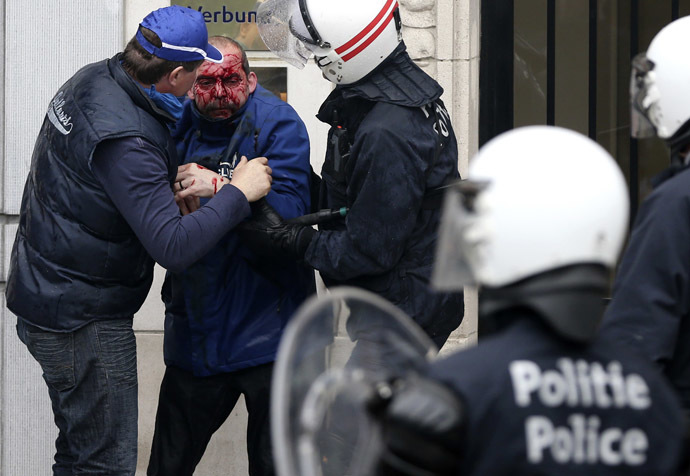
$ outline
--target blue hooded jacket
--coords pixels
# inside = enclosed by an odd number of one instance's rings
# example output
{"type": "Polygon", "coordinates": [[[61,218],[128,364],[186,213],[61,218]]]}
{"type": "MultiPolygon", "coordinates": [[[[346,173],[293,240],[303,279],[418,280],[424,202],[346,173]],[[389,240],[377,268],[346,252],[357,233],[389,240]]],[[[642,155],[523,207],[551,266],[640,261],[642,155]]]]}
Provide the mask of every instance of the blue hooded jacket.
{"type": "MultiPolygon", "coordinates": [[[[304,299],[315,290],[313,270],[295,262],[268,263],[256,256],[240,241],[236,231],[230,231],[215,248],[197,263],[178,275],[168,272],[162,293],[166,308],[164,350],[165,363],[203,376],[228,372],[272,362],[275,358],[279,341],[287,321],[304,299]]],[[[293,108],[259,85],[244,106],[230,118],[223,120],[208,120],[199,113],[193,101],[186,101],[182,116],[173,133],[181,163],[195,162],[215,169],[223,159],[268,157],[274,183],[266,200],[286,219],[309,213],[310,148],[306,128],[293,108]]]]}

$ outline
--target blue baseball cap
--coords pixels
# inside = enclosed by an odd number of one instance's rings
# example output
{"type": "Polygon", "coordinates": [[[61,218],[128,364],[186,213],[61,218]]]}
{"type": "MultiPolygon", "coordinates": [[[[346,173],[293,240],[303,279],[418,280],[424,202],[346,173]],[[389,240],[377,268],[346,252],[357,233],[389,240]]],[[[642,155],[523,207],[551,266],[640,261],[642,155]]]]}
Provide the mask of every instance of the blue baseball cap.
{"type": "Polygon", "coordinates": [[[203,59],[222,64],[223,57],[219,50],[208,43],[208,34],[203,15],[198,11],[177,5],[167,7],[161,8],[152,12],[144,18],[140,25],[156,33],[162,42],[162,47],[157,47],[148,41],[139,30],[136,35],[136,39],[145,50],[160,58],[171,61],[189,62],[203,59]]]}

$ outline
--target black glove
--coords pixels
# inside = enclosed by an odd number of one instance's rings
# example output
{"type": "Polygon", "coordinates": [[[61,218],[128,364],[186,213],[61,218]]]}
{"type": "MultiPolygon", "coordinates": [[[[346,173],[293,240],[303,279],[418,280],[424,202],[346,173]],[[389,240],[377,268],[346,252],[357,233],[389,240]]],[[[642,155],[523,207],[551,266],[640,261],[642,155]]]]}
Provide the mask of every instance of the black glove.
{"type": "Polygon", "coordinates": [[[279,225],[285,221],[280,215],[268,202],[264,197],[250,204],[250,206],[252,213],[252,218],[247,223],[253,223],[258,227],[269,227],[275,225],[279,225]]]}
{"type": "Polygon", "coordinates": [[[317,231],[310,226],[291,224],[285,222],[279,225],[274,225],[268,228],[267,232],[270,238],[286,255],[298,260],[303,260],[307,249],[317,231]]]}
{"type": "Polygon", "coordinates": [[[388,405],[374,404],[372,408],[374,413],[379,413],[382,424],[384,447],[377,470],[377,475],[388,476],[434,476],[458,474],[464,427],[463,407],[459,398],[445,385],[428,379],[418,378],[411,378],[394,389],[388,405]]]}
{"type": "Polygon", "coordinates": [[[240,224],[236,229],[244,244],[258,256],[275,259],[288,258],[302,260],[308,246],[316,232],[312,227],[287,223],[264,198],[251,204],[252,212],[252,218],[240,224]]]}

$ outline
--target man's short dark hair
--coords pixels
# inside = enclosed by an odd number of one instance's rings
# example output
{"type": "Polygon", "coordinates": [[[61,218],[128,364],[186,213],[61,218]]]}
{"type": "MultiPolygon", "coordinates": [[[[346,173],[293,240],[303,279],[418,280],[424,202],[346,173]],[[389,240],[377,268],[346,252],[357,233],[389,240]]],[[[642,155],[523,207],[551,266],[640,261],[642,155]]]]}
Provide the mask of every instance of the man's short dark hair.
{"type": "Polygon", "coordinates": [[[244,72],[248,76],[251,70],[250,69],[248,59],[245,51],[242,45],[238,42],[231,38],[221,35],[217,35],[209,38],[209,43],[217,48],[222,47],[233,46],[239,50],[242,56],[242,67],[244,72]]]}
{"type": "MultiPolygon", "coordinates": [[[[171,61],[160,58],[150,53],[143,48],[137,40],[135,35],[128,43],[121,57],[123,68],[138,81],[144,84],[154,84],[160,81],[165,75],[170,73],[177,67],[182,66],[186,71],[191,72],[200,66],[204,59],[200,59],[196,61],[186,62],[171,61]]],[[[139,29],[145,38],[156,47],[162,47],[162,42],[156,33],[147,28],[139,26],[139,29]]]]}

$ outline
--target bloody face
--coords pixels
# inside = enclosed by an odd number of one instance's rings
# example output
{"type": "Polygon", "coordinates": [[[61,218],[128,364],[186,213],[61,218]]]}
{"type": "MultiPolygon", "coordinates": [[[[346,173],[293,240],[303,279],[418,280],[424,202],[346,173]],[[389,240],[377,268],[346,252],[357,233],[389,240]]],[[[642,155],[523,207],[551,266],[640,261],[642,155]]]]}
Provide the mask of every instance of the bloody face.
{"type": "Polygon", "coordinates": [[[197,77],[192,90],[197,107],[202,114],[217,119],[228,118],[245,104],[249,95],[255,89],[253,84],[254,74],[250,73],[249,78],[242,68],[242,55],[236,51],[224,51],[224,60],[220,65],[206,61],[199,69],[197,77]]]}

